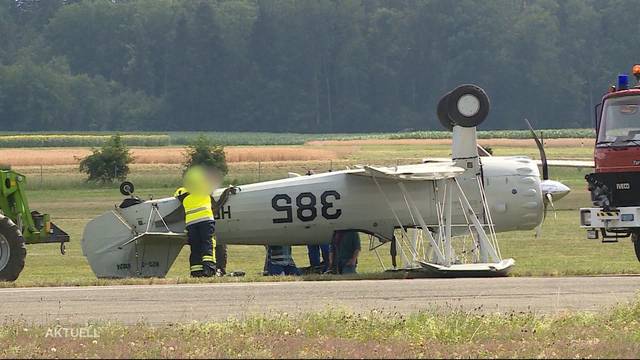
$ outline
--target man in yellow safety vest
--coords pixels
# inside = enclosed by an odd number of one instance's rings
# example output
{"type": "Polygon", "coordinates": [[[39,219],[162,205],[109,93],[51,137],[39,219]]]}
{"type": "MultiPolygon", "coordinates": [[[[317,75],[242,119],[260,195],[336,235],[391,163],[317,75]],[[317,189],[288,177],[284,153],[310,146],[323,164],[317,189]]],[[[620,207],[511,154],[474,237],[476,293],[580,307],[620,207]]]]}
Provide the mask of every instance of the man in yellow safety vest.
{"type": "Polygon", "coordinates": [[[211,195],[213,188],[204,169],[197,167],[189,169],[185,174],[184,181],[184,187],[177,189],[174,195],[180,200],[183,205],[185,212],[185,222],[188,238],[188,242],[191,249],[190,260],[190,272],[192,277],[208,277],[216,275],[216,265],[213,250],[214,246],[213,242],[215,229],[214,210],[213,204],[215,203],[211,195]]]}

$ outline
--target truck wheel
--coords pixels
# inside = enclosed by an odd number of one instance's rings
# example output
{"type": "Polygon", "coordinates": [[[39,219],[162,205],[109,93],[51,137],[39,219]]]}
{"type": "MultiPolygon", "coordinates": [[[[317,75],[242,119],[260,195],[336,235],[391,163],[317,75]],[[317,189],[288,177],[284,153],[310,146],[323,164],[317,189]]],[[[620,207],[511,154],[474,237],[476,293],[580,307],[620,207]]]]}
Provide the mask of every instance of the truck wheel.
{"type": "Polygon", "coordinates": [[[20,230],[16,224],[7,217],[0,215],[0,281],[15,281],[25,266],[26,251],[25,243],[20,230]]]}
{"type": "Polygon", "coordinates": [[[635,253],[638,260],[639,262],[640,260],[640,240],[639,235],[638,233],[634,233],[632,236],[632,240],[634,244],[635,253]]]}

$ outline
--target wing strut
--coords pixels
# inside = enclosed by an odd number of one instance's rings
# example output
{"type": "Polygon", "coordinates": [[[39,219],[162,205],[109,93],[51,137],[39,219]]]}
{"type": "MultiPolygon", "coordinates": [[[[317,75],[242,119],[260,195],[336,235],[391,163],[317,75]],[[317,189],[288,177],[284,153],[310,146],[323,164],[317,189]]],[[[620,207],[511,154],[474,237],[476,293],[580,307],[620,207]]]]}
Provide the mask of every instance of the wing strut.
{"type": "Polygon", "coordinates": [[[389,185],[381,185],[378,179],[378,174],[372,174],[372,178],[390,210],[401,232],[401,237],[396,237],[405,271],[424,271],[442,276],[504,276],[515,263],[512,259],[502,259],[500,253],[494,227],[490,213],[485,192],[480,178],[468,184],[477,184],[482,204],[480,210],[474,209],[458,179],[454,176],[433,180],[436,201],[435,206],[437,214],[438,224],[427,224],[417,203],[408,190],[405,179],[387,179],[397,184],[407,211],[402,217],[393,206],[384,188],[389,185]],[[466,251],[464,239],[458,242],[462,231],[468,232],[473,243],[472,249],[466,251]],[[481,221],[477,211],[484,213],[485,222],[481,221]],[[465,259],[465,253],[476,252],[465,259]],[[438,231],[437,238],[433,232],[438,231]]]}

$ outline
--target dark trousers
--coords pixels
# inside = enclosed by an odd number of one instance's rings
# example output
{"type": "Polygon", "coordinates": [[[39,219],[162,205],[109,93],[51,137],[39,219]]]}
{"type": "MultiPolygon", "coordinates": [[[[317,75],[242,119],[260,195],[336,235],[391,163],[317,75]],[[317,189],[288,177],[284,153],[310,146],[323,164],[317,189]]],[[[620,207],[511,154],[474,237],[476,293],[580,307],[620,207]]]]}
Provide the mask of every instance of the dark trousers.
{"type": "Polygon", "coordinates": [[[308,245],[308,254],[310,265],[311,267],[318,268],[322,266],[322,271],[325,272],[328,270],[329,258],[331,249],[329,244],[323,244],[321,245],[308,245]],[[322,254],[322,260],[320,259],[322,254]]]}
{"type": "Polygon", "coordinates": [[[337,265],[338,264],[337,268],[338,274],[355,274],[356,272],[356,268],[357,264],[352,266],[346,264],[351,260],[349,259],[338,259],[337,265]]]}
{"type": "Polygon", "coordinates": [[[212,275],[211,272],[215,272],[215,264],[213,254],[213,245],[212,240],[215,229],[215,221],[210,220],[196,223],[186,226],[188,239],[191,250],[190,259],[191,273],[203,272],[205,274],[212,275]]]}
{"type": "Polygon", "coordinates": [[[276,264],[268,263],[267,267],[268,275],[272,276],[285,275],[290,275],[297,276],[301,275],[301,273],[299,269],[294,265],[280,265],[276,264]]]}

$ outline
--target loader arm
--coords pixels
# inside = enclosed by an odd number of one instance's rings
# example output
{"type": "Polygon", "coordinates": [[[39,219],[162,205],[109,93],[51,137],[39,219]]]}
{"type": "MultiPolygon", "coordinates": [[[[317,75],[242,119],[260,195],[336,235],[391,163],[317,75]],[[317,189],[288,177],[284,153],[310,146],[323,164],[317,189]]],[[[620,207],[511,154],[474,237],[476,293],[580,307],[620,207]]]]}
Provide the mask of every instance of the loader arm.
{"type": "Polygon", "coordinates": [[[26,177],[12,170],[0,170],[0,211],[6,216],[16,223],[21,231],[26,244],[57,243],[63,244],[69,241],[69,235],[52,223],[48,214],[42,214],[36,211],[31,211],[25,191],[26,177]]]}

